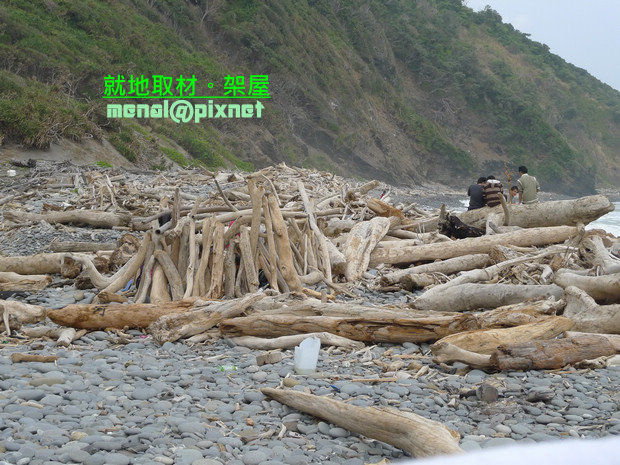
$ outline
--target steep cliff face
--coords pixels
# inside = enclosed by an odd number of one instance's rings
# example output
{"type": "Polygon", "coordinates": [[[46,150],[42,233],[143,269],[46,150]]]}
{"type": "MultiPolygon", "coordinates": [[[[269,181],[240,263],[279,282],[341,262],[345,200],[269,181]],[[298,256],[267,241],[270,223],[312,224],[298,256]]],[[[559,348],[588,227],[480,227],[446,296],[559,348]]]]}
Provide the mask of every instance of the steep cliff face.
{"type": "Polygon", "coordinates": [[[41,3],[15,1],[0,7],[0,141],[42,148],[57,139],[106,139],[131,161],[151,167],[196,161],[212,167],[231,163],[247,169],[281,161],[401,184],[429,180],[460,184],[483,174],[503,175],[506,164],[514,176],[517,165],[527,164],[546,189],[575,194],[591,192],[595,185],[608,185],[620,176],[620,93],[549,52],[548,47],[532,41],[503,22],[493,9],[475,13],[456,0],[381,1],[313,0],[192,0],[111,0],[107,2],[47,0],[41,3]],[[226,76],[268,75],[270,96],[261,119],[223,119],[177,124],[167,120],[109,120],[105,114],[103,79],[105,75],[196,75],[196,95],[222,95],[226,76]]]}

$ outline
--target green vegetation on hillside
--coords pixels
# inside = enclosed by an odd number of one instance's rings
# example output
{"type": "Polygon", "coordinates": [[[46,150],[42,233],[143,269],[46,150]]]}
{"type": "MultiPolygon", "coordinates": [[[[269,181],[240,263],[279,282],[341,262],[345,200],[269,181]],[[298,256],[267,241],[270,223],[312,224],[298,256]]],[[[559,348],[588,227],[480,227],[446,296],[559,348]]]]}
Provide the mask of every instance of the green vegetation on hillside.
{"type": "Polygon", "coordinates": [[[505,23],[492,8],[476,13],[457,0],[156,0],[45,0],[38,2],[11,0],[0,5],[0,143],[19,143],[28,147],[45,148],[58,139],[105,138],[129,160],[152,166],[151,154],[162,153],[180,165],[199,163],[211,168],[234,166],[247,169],[277,161],[336,170],[343,174],[380,178],[397,183],[434,179],[438,180],[469,179],[508,162],[511,168],[524,163],[539,177],[544,188],[578,194],[592,191],[595,183],[612,183],[620,174],[620,94],[505,23]],[[182,124],[161,120],[108,120],[105,115],[104,76],[128,75],[197,75],[196,95],[222,95],[225,75],[269,74],[271,95],[261,120],[214,120],[182,124]],[[178,143],[194,160],[158,143],[168,139],[178,143]]]}

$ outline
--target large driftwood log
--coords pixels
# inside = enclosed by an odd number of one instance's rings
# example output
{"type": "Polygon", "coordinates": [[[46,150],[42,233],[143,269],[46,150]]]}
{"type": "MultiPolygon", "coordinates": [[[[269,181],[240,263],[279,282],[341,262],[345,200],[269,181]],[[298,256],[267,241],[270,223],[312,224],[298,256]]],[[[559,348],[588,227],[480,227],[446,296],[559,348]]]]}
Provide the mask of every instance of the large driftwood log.
{"type": "Polygon", "coordinates": [[[257,314],[249,316],[224,320],[220,325],[220,332],[226,336],[248,336],[275,337],[324,331],[358,341],[391,342],[397,343],[408,342],[424,342],[436,340],[446,335],[468,330],[477,327],[476,319],[472,315],[458,314],[444,314],[409,317],[403,314],[399,317],[370,314],[358,316],[301,316],[289,314],[273,315],[257,314]]]}
{"type": "Polygon", "coordinates": [[[148,331],[158,343],[162,344],[167,341],[173,342],[179,339],[188,337],[202,333],[217,325],[225,318],[231,318],[240,315],[244,312],[253,304],[265,296],[262,292],[247,295],[243,298],[219,302],[206,302],[202,306],[195,305],[195,308],[186,312],[178,314],[169,314],[161,316],[158,320],[149,325],[148,331]]]}
{"type": "Polygon", "coordinates": [[[496,308],[497,309],[475,313],[473,314],[478,322],[479,328],[493,328],[512,327],[535,322],[544,319],[550,315],[554,315],[559,311],[564,308],[565,304],[564,300],[557,300],[551,298],[537,301],[527,301],[496,308]]]}
{"type": "Polygon", "coordinates": [[[539,300],[553,296],[558,299],[563,297],[563,290],[557,285],[523,285],[501,284],[483,284],[467,283],[446,288],[440,293],[434,293],[429,296],[423,294],[414,301],[414,307],[423,310],[446,311],[455,311],[472,310],[482,308],[495,308],[500,306],[512,304],[529,300],[539,300]]]}
{"type": "Polygon", "coordinates": [[[607,274],[620,273],[620,258],[615,257],[611,252],[607,250],[602,241],[601,237],[594,235],[588,235],[581,243],[579,249],[584,260],[588,261],[590,266],[598,268],[602,274],[607,274]]]}
{"type": "Polygon", "coordinates": [[[0,272],[0,291],[20,290],[29,291],[39,291],[45,288],[52,282],[52,277],[45,275],[22,275],[12,272],[0,272]]]}
{"type": "Polygon", "coordinates": [[[0,257],[0,272],[12,272],[24,275],[49,274],[59,274],[62,266],[62,262],[66,254],[64,253],[45,253],[28,256],[20,256],[0,257]]]}
{"type": "Polygon", "coordinates": [[[414,246],[396,247],[384,247],[380,243],[371,254],[371,267],[381,263],[392,264],[409,264],[413,262],[452,258],[477,253],[487,253],[492,246],[497,245],[539,246],[562,242],[577,234],[577,228],[568,226],[559,226],[555,227],[526,229],[507,233],[475,238],[460,239],[456,241],[414,246]]]}
{"type": "Polygon", "coordinates": [[[438,342],[431,347],[434,363],[448,363],[459,362],[468,364],[471,368],[493,368],[499,370],[552,370],[585,360],[590,360],[616,354],[616,349],[608,339],[599,335],[580,333],[576,332],[574,336],[561,339],[541,340],[509,344],[500,346],[489,355],[481,354],[466,350],[447,342],[438,342]]]}
{"type": "Polygon", "coordinates": [[[491,354],[501,345],[508,345],[513,343],[524,342],[541,339],[551,339],[572,328],[573,322],[568,318],[552,316],[536,322],[509,328],[475,330],[449,335],[436,342],[436,344],[447,342],[469,351],[481,354],[491,354]]]}
{"type": "Polygon", "coordinates": [[[402,270],[392,271],[381,278],[382,285],[386,286],[398,283],[409,289],[414,275],[424,273],[441,273],[447,275],[456,273],[460,271],[466,271],[486,267],[491,261],[489,255],[485,253],[483,254],[475,254],[463,256],[412,267],[402,270]]]}
{"type": "Polygon", "coordinates": [[[574,330],[591,333],[599,333],[620,334],[620,304],[602,306],[597,304],[595,300],[584,291],[574,286],[570,286],[565,289],[565,294],[566,306],[564,310],[564,316],[574,321],[574,330]]]}
{"type": "Polygon", "coordinates": [[[425,457],[434,455],[463,452],[458,444],[459,434],[439,423],[425,418],[413,413],[401,411],[391,407],[359,407],[324,396],[320,396],[289,390],[279,390],[267,388],[262,388],[261,392],[277,401],[301,411],[324,419],[355,433],[379,440],[398,447],[414,457],[425,457]]]}
{"type": "Polygon", "coordinates": [[[65,252],[80,253],[89,252],[108,251],[115,250],[117,246],[115,242],[108,242],[104,243],[90,242],[67,241],[65,242],[51,242],[48,247],[51,252],[65,252]]]}
{"type": "Polygon", "coordinates": [[[585,291],[585,292],[598,301],[605,303],[620,303],[620,273],[598,276],[584,276],[571,272],[571,270],[561,269],[556,272],[555,278],[554,282],[558,285],[565,288],[569,286],[574,286],[585,291]]]}
{"type": "Polygon", "coordinates": [[[312,337],[320,339],[322,345],[343,347],[349,349],[360,349],[366,346],[364,343],[339,336],[326,332],[313,333],[284,336],[273,338],[263,338],[252,336],[231,337],[229,340],[236,345],[246,347],[253,349],[267,350],[280,349],[288,349],[299,345],[304,339],[312,337]]]}
{"type": "MultiPolygon", "coordinates": [[[[568,225],[587,224],[614,210],[614,204],[606,197],[602,195],[595,195],[572,200],[566,200],[543,202],[537,204],[521,205],[509,205],[510,226],[519,226],[525,228],[568,225]]],[[[455,214],[466,224],[484,229],[488,215],[497,215],[504,216],[501,205],[493,208],[486,207],[455,214]]],[[[416,223],[417,227],[429,231],[437,229],[438,219],[424,220],[416,223]]]]}
{"type": "Polygon", "coordinates": [[[348,282],[353,282],[358,280],[366,270],[370,261],[370,255],[379,241],[383,238],[388,231],[390,226],[390,219],[382,217],[376,217],[370,220],[362,222],[355,225],[348,235],[344,247],[344,254],[346,262],[345,277],[348,282]]]}
{"type": "Polygon", "coordinates": [[[490,362],[492,366],[500,370],[520,370],[524,371],[535,369],[558,369],[570,364],[586,360],[591,360],[599,357],[615,355],[616,351],[607,338],[595,335],[584,335],[569,338],[550,340],[538,340],[501,346],[491,355],[490,362]]]}
{"type": "Polygon", "coordinates": [[[287,228],[285,223],[275,195],[268,195],[268,202],[274,234],[275,244],[279,260],[278,264],[283,277],[291,291],[301,292],[302,287],[301,282],[293,264],[293,258],[287,228]]]}
{"type": "Polygon", "coordinates": [[[70,223],[78,225],[85,225],[97,228],[111,228],[119,226],[128,226],[131,220],[131,215],[126,213],[118,213],[90,210],[73,210],[61,212],[49,212],[40,214],[18,211],[5,210],[3,213],[5,219],[15,222],[32,221],[45,221],[52,224],[56,223],[65,224],[70,223]]]}
{"type": "Polygon", "coordinates": [[[125,327],[136,328],[146,328],[163,315],[187,312],[194,304],[195,298],[178,301],[166,302],[159,304],[108,304],[104,305],[90,304],[73,304],[63,308],[48,311],[48,317],[55,323],[59,325],[91,330],[102,330],[108,328],[114,328],[121,329],[125,327]]]}

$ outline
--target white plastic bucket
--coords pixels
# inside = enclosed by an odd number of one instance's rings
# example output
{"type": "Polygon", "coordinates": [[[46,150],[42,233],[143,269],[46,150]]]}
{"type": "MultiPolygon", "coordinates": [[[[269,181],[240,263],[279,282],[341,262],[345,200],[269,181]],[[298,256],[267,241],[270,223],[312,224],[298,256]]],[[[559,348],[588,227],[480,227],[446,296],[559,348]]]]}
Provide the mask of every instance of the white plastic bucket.
{"type": "Polygon", "coordinates": [[[321,343],[320,338],[312,337],[302,341],[299,346],[295,347],[294,358],[294,369],[297,374],[310,374],[315,372],[321,343]]]}
{"type": "Polygon", "coordinates": [[[7,170],[7,176],[10,177],[15,177],[16,175],[16,171],[12,169],[8,169],[10,170],[7,170]]]}

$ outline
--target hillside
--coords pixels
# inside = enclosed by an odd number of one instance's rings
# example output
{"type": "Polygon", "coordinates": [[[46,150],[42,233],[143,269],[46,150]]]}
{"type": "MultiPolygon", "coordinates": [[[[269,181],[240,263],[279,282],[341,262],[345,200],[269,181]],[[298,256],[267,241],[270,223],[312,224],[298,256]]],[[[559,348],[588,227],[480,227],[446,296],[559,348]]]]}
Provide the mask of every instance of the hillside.
{"type": "Polygon", "coordinates": [[[202,163],[210,167],[233,165],[247,170],[276,162],[333,170],[337,173],[406,184],[432,180],[459,186],[484,173],[503,177],[505,161],[515,175],[515,166],[527,164],[545,189],[576,195],[614,184],[620,177],[620,93],[549,52],[548,48],[505,24],[493,9],[476,13],[456,0],[383,1],[325,0],[304,1],[282,0],[119,0],[31,1],[11,0],[0,5],[0,149],[17,144],[42,150],[61,139],[108,141],[128,160],[148,168],[162,168],[171,163],[202,163]],[[197,124],[150,119],[116,120],[105,117],[104,76],[196,75],[196,95],[222,95],[226,76],[268,75],[270,96],[261,119],[210,119],[197,124]]]}

